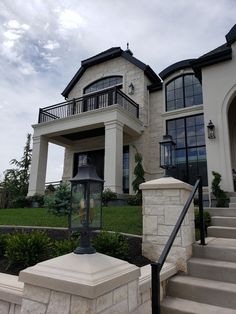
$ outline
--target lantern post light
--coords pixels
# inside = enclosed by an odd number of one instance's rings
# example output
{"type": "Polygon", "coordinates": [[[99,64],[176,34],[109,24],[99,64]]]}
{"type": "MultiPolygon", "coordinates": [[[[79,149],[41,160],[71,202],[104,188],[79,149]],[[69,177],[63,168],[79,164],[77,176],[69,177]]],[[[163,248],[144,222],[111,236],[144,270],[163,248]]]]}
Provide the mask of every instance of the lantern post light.
{"type": "Polygon", "coordinates": [[[207,126],[208,132],[208,137],[209,139],[213,139],[217,138],[215,136],[215,126],[212,122],[211,120],[210,120],[207,126]]]}
{"type": "Polygon", "coordinates": [[[168,170],[174,168],[175,168],[175,148],[176,144],[175,143],[172,139],[172,136],[168,135],[164,135],[163,138],[163,140],[159,142],[160,146],[160,167],[166,170],[168,170]]]}
{"type": "Polygon", "coordinates": [[[71,231],[80,231],[80,246],[75,249],[74,252],[76,254],[91,254],[97,251],[91,246],[90,241],[91,231],[101,229],[102,223],[102,198],[103,180],[97,175],[96,171],[95,166],[90,163],[87,155],[80,155],[79,162],[78,173],[70,180],[71,184],[71,202],[70,219],[69,219],[71,231]]]}

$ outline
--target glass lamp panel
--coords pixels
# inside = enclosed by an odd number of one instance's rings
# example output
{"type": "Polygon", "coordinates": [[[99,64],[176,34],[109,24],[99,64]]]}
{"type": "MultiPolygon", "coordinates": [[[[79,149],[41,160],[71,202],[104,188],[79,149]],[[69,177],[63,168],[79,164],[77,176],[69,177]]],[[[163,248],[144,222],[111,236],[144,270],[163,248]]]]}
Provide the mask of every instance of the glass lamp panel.
{"type": "Polygon", "coordinates": [[[101,218],[102,208],[102,182],[90,182],[90,206],[88,218],[89,227],[95,229],[99,229],[101,228],[102,216],[101,218]]]}
{"type": "Polygon", "coordinates": [[[70,221],[72,229],[76,229],[87,226],[86,225],[86,199],[85,194],[86,196],[86,191],[85,184],[79,183],[74,183],[72,184],[71,205],[71,221],[70,221]]]}

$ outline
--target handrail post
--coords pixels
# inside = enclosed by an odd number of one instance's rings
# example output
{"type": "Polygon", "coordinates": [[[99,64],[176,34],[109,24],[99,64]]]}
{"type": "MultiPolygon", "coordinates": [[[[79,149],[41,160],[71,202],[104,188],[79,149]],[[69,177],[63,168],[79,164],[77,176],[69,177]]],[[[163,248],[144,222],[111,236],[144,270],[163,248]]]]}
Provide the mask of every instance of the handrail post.
{"type": "Polygon", "coordinates": [[[202,180],[200,176],[197,178],[199,178],[198,195],[199,211],[200,229],[200,244],[202,245],[206,245],[205,240],[205,225],[204,220],[203,203],[203,199],[202,184],[202,180]]]}
{"type": "Polygon", "coordinates": [[[160,295],[161,291],[160,286],[160,278],[161,264],[159,263],[152,263],[151,266],[151,270],[152,288],[152,314],[161,314],[160,305],[160,295]]]}
{"type": "Polygon", "coordinates": [[[72,114],[73,116],[76,112],[76,101],[74,97],[73,100],[71,101],[73,101],[72,106],[73,110],[72,108],[72,114]]]}
{"type": "Polygon", "coordinates": [[[39,108],[39,114],[38,119],[38,123],[41,123],[42,121],[42,116],[41,118],[42,112],[42,108],[39,108]]]}
{"type": "Polygon", "coordinates": [[[117,104],[117,87],[115,85],[114,91],[115,95],[114,104],[117,104]]]}

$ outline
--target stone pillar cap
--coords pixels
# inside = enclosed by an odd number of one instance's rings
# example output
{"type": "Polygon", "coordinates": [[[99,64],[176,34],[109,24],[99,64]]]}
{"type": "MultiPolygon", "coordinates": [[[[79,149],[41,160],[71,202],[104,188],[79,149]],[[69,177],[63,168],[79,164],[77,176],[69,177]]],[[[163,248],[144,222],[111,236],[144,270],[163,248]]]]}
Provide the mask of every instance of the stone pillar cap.
{"type": "Polygon", "coordinates": [[[166,189],[183,189],[189,191],[191,191],[193,187],[190,185],[180,180],[176,179],[172,177],[163,177],[161,178],[149,181],[146,182],[141,184],[139,187],[142,190],[147,190],[166,189]]]}
{"type": "Polygon", "coordinates": [[[99,253],[79,255],[72,253],[65,255],[39,263],[20,272],[19,280],[24,282],[24,283],[59,291],[92,299],[104,294],[118,287],[126,284],[131,281],[138,279],[140,275],[140,269],[136,266],[125,261],[121,260],[105,255],[99,253]]]}

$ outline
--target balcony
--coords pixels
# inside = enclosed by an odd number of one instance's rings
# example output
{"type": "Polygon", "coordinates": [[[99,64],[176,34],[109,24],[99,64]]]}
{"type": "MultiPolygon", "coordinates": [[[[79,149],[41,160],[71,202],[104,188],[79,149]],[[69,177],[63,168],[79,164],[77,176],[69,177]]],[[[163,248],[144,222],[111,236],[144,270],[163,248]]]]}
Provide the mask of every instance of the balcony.
{"type": "Polygon", "coordinates": [[[39,116],[38,123],[50,122],[54,120],[68,117],[86,112],[98,110],[107,107],[114,105],[119,105],[131,114],[134,118],[139,118],[139,105],[130,98],[125,94],[117,87],[112,88],[108,89],[87,95],[79,98],[75,98],[55,105],[39,109],[39,116]]]}

